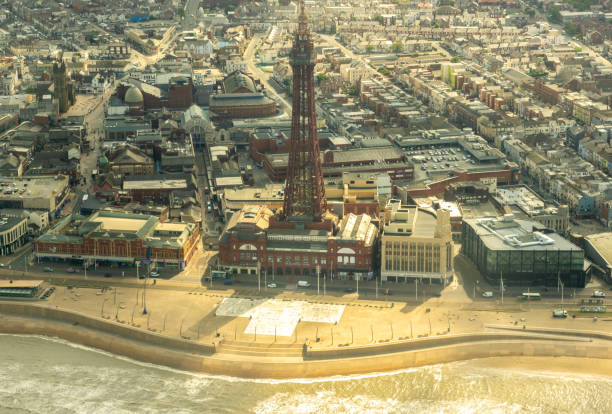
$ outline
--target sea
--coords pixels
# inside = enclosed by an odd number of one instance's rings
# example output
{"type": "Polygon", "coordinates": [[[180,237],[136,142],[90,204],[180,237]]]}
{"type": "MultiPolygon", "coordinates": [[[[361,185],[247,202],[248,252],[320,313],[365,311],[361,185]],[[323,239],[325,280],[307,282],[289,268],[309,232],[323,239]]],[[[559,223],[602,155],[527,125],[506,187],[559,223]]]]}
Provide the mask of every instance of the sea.
{"type": "Polygon", "coordinates": [[[388,373],[318,379],[288,380],[251,380],[191,373],[139,362],[57,339],[34,336],[0,335],[0,413],[110,413],[114,414],[129,413],[318,413],[573,413],[612,413],[612,376],[549,372],[491,367],[474,361],[455,362],[388,373]]]}

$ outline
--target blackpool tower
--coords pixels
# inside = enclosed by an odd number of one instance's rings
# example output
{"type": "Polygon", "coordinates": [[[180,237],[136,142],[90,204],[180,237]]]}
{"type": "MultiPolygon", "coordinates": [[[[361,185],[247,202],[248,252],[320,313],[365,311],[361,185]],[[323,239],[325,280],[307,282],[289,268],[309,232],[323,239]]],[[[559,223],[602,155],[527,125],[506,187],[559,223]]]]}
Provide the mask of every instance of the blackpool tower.
{"type": "Polygon", "coordinates": [[[289,156],[282,219],[318,222],[322,221],[327,209],[322,173],[316,121],[314,85],[314,76],[315,54],[313,41],[308,25],[308,19],[305,13],[304,0],[299,0],[299,8],[298,27],[294,34],[293,46],[291,53],[291,63],[293,71],[293,90],[291,134],[289,156]]]}

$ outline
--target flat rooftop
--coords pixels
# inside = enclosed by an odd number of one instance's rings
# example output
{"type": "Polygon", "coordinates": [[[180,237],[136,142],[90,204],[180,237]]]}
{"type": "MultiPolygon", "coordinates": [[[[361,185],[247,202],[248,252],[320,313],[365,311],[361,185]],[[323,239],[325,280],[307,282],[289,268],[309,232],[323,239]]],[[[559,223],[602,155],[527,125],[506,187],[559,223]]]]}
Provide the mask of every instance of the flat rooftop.
{"type": "Polygon", "coordinates": [[[114,217],[102,216],[98,216],[91,219],[92,222],[98,222],[102,224],[104,230],[120,232],[123,231],[132,232],[136,232],[141,229],[148,220],[150,218],[146,216],[129,218],[114,217]]]}
{"type": "Polygon", "coordinates": [[[465,219],[464,222],[471,227],[490,250],[532,250],[579,251],[583,251],[579,247],[575,245],[556,233],[539,231],[538,224],[527,220],[519,220],[507,217],[499,218],[473,219],[465,219]]]}
{"type": "Polygon", "coordinates": [[[0,280],[0,288],[37,288],[41,286],[44,282],[43,280],[0,280]]]}
{"type": "Polygon", "coordinates": [[[67,176],[61,175],[56,176],[19,177],[0,177],[0,200],[29,199],[51,198],[56,196],[64,190],[68,186],[69,180],[67,176]]]}
{"type": "Polygon", "coordinates": [[[458,144],[456,145],[444,148],[420,149],[421,150],[412,149],[405,152],[410,161],[414,163],[414,176],[417,181],[438,176],[446,176],[453,171],[464,171],[485,170],[494,168],[498,169],[503,166],[504,159],[500,157],[489,157],[486,159],[479,159],[473,154],[458,144]]]}
{"type": "Polygon", "coordinates": [[[9,217],[0,217],[0,232],[2,232],[9,229],[13,227],[24,219],[23,218],[9,217]]]}
{"type": "Polygon", "coordinates": [[[123,184],[123,189],[126,190],[151,189],[183,189],[187,188],[187,183],[186,179],[131,179],[133,180],[126,179],[123,184]]]}

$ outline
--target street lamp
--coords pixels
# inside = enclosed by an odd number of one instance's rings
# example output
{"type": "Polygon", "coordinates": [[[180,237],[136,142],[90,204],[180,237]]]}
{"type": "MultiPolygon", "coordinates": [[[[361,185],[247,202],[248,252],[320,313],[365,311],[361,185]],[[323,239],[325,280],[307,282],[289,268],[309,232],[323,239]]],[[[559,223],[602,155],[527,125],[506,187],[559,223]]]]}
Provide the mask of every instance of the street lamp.
{"type": "Polygon", "coordinates": [[[143,302],[143,314],[147,314],[146,301],[146,289],[149,275],[150,271],[150,265],[148,265],[148,270],[144,280],[143,302]]]}

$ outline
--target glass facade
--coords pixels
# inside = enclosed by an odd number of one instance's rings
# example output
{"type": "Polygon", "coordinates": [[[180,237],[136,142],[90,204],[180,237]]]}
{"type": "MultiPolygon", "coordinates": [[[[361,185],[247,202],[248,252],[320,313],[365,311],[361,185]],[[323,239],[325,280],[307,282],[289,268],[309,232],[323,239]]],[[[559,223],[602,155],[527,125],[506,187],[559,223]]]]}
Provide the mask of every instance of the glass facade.
{"type": "Polygon", "coordinates": [[[469,224],[464,223],[462,227],[462,245],[461,252],[471,260],[488,280],[498,280],[502,275],[505,282],[516,284],[544,284],[556,286],[558,275],[566,287],[584,287],[587,281],[584,269],[584,252],[580,250],[567,250],[555,249],[553,245],[548,249],[532,249],[528,248],[518,249],[512,249],[509,245],[507,250],[492,250],[487,247],[469,224]]]}

